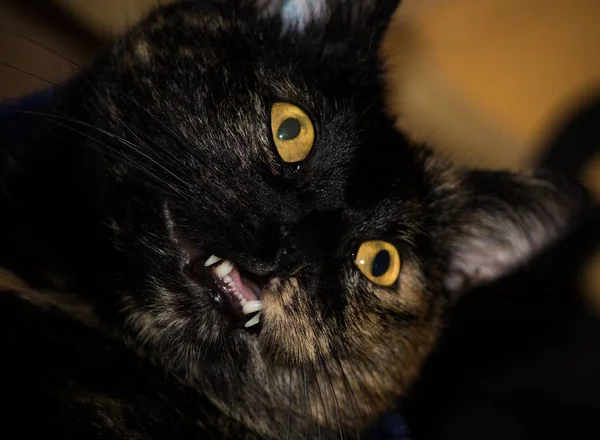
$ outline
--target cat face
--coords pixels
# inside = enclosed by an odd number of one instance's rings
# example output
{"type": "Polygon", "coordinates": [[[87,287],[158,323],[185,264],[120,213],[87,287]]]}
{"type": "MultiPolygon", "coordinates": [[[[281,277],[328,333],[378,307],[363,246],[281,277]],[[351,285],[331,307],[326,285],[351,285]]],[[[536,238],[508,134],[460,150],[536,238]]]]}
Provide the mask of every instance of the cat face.
{"type": "Polygon", "coordinates": [[[280,437],[287,431],[299,435],[362,429],[406,392],[436,340],[445,307],[452,295],[465,287],[498,276],[559,234],[579,200],[564,196],[558,182],[538,177],[466,172],[425,150],[410,145],[384,113],[377,46],[397,1],[283,2],[186,2],[158,11],[115,45],[73,88],[89,98],[85,105],[92,123],[110,133],[97,148],[107,166],[102,186],[106,230],[115,256],[109,274],[102,272],[119,293],[108,307],[117,311],[117,327],[129,345],[205,393],[224,412],[264,435],[280,437]]]}

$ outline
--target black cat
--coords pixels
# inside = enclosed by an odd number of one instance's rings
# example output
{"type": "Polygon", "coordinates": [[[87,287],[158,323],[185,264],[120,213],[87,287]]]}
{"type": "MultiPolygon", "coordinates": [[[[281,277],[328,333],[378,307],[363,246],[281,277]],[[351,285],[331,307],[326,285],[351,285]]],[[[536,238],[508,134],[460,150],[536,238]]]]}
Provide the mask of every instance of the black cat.
{"type": "Polygon", "coordinates": [[[13,107],[3,110],[4,131],[0,156],[0,257],[1,315],[4,429],[15,437],[56,434],[62,438],[354,438],[406,394],[438,337],[447,307],[460,292],[504,274],[562,235],[586,203],[582,190],[550,175],[470,171],[455,166],[426,149],[409,144],[384,111],[378,46],[397,1],[311,1],[188,1],[160,9],[105,51],[90,69],[45,96],[36,109],[13,107]]]}

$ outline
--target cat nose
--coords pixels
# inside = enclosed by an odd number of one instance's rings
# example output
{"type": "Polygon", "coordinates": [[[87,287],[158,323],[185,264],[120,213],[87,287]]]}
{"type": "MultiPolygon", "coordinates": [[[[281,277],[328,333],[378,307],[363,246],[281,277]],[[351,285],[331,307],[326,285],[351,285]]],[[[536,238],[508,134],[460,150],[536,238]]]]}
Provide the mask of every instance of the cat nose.
{"type": "Polygon", "coordinates": [[[271,277],[290,277],[296,275],[303,266],[300,254],[296,240],[291,231],[291,228],[286,225],[279,226],[279,244],[280,248],[274,263],[274,267],[270,274],[271,277]]]}
{"type": "Polygon", "coordinates": [[[263,234],[258,234],[262,238],[258,243],[255,251],[245,255],[240,255],[235,260],[239,267],[250,276],[261,282],[266,282],[271,279],[279,277],[286,278],[296,275],[304,266],[303,258],[302,254],[299,250],[296,240],[288,227],[279,225],[276,226],[271,224],[263,234]]]}
{"type": "Polygon", "coordinates": [[[237,262],[241,269],[260,283],[265,283],[275,278],[288,278],[297,275],[305,265],[299,253],[295,248],[281,248],[278,252],[275,258],[267,260],[261,260],[259,264],[255,261],[246,261],[242,260],[237,262]]]}
{"type": "Polygon", "coordinates": [[[283,249],[281,255],[278,260],[276,268],[273,272],[272,276],[279,277],[285,277],[283,278],[291,277],[297,274],[304,266],[302,262],[296,249],[294,248],[287,249],[283,249]]]}

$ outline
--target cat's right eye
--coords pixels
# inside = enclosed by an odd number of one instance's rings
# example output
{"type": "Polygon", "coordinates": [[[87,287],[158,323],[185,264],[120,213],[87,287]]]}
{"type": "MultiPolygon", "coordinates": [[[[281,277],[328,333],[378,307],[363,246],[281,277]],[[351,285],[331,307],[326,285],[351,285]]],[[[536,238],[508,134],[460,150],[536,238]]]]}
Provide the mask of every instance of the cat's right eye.
{"type": "Polygon", "coordinates": [[[369,280],[378,285],[387,287],[393,285],[397,280],[400,273],[401,265],[401,260],[397,248],[389,242],[378,240],[372,240],[361,243],[356,256],[355,263],[359,269],[369,280]]]}
{"type": "Polygon", "coordinates": [[[277,102],[272,105],[271,112],[271,127],[273,139],[277,150],[280,156],[284,162],[292,163],[296,163],[305,159],[312,149],[314,141],[314,127],[308,115],[300,108],[292,104],[284,102],[277,102]]]}

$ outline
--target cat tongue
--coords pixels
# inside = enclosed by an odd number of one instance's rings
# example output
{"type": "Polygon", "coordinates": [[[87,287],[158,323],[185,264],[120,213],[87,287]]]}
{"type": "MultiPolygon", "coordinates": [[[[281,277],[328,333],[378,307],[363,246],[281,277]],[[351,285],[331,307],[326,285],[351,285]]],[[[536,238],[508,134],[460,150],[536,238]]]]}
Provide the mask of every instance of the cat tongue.
{"type": "Polygon", "coordinates": [[[246,301],[257,301],[258,299],[257,295],[254,292],[252,288],[245,283],[242,276],[235,266],[234,266],[232,271],[229,273],[229,277],[231,278],[237,289],[239,293],[243,296],[246,301]]]}

